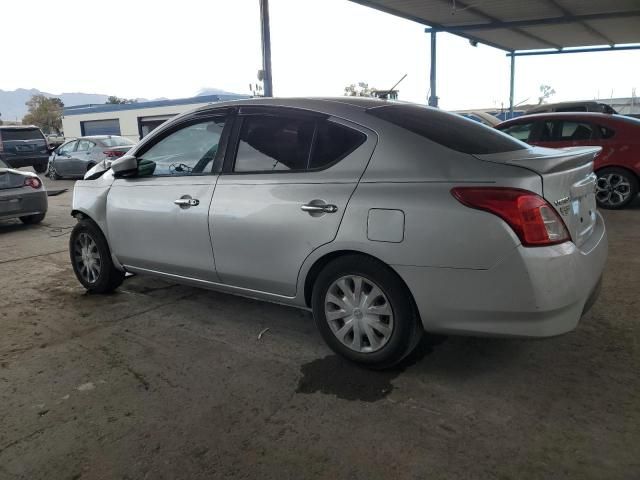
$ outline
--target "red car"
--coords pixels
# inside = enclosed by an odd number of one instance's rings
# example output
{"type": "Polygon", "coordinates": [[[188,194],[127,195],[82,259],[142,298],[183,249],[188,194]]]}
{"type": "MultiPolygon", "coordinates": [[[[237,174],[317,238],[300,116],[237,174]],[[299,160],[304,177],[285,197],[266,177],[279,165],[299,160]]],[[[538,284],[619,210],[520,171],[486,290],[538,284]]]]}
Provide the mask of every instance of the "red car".
{"type": "Polygon", "coordinates": [[[578,146],[601,146],[602,150],[595,160],[594,170],[598,177],[596,192],[596,199],[600,207],[611,209],[623,208],[631,202],[638,194],[640,175],[640,120],[620,115],[593,113],[565,112],[567,113],[549,113],[526,115],[500,123],[496,128],[520,140],[536,146],[558,148],[578,146]]]}

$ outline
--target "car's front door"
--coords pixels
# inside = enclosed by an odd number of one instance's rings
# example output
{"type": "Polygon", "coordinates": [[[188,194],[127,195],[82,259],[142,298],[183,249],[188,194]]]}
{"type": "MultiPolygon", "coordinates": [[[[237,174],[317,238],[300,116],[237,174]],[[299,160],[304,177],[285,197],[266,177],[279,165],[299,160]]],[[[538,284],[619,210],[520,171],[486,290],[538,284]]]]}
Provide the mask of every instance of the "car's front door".
{"type": "Polygon", "coordinates": [[[68,175],[72,175],[72,168],[71,170],[72,159],[78,142],[74,140],[66,143],[61,146],[56,150],[54,159],[53,160],[55,171],[60,175],[64,176],[68,175]]]}
{"type": "Polygon", "coordinates": [[[241,109],[237,118],[224,168],[214,194],[210,222],[218,275],[224,283],[238,287],[291,297],[295,295],[298,272],[306,257],[316,248],[334,239],[350,198],[374,150],[377,138],[372,131],[340,120],[274,108],[265,110],[241,109]]]}
{"type": "Polygon", "coordinates": [[[184,121],[158,136],[136,153],[139,162],[138,175],[132,178],[115,179],[107,197],[107,224],[111,250],[120,262],[131,270],[157,272],[206,281],[217,281],[208,220],[209,210],[223,153],[222,141],[228,116],[224,112],[216,115],[184,121]]]}
{"type": "Polygon", "coordinates": [[[86,139],[80,139],[70,162],[71,173],[75,176],[84,176],[87,170],[91,157],[92,149],[95,145],[95,143],[86,139]]]}

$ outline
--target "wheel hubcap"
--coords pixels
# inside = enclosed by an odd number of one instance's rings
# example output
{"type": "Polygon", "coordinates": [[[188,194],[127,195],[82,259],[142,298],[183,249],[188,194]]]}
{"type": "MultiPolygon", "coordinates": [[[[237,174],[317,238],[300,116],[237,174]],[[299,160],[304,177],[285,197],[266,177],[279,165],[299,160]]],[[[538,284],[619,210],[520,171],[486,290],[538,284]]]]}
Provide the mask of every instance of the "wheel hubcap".
{"type": "Polygon", "coordinates": [[[102,263],[97,245],[93,239],[88,234],[83,232],[79,235],[74,244],[74,257],[81,276],[87,283],[95,283],[99,277],[102,263]]]}
{"type": "Polygon", "coordinates": [[[611,173],[602,176],[598,178],[596,186],[596,199],[602,204],[609,206],[616,206],[625,202],[629,197],[631,193],[631,185],[627,178],[619,174],[611,173]]]}
{"type": "Polygon", "coordinates": [[[370,353],[378,350],[384,346],[390,338],[394,327],[394,317],[391,305],[382,290],[372,281],[361,276],[349,275],[340,278],[331,284],[325,298],[325,317],[333,333],[340,342],[354,351],[370,353]]]}

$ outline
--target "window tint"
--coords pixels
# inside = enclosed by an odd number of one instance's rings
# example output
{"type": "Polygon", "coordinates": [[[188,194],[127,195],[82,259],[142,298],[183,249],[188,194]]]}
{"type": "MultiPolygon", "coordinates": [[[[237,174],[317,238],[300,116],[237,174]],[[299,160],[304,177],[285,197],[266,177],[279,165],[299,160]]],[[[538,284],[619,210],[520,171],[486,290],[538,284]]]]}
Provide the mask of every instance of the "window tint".
{"type": "Polygon", "coordinates": [[[584,106],[571,106],[569,107],[560,107],[555,109],[554,111],[557,112],[586,112],[588,107],[584,106]]]}
{"type": "Polygon", "coordinates": [[[44,140],[44,137],[39,129],[4,129],[0,132],[0,136],[3,141],[22,140],[44,140]]]}
{"type": "Polygon", "coordinates": [[[558,127],[554,132],[553,140],[562,141],[576,141],[593,139],[594,135],[593,126],[587,123],[571,121],[562,121],[558,127]]]}
{"type": "Polygon", "coordinates": [[[66,144],[59,148],[58,153],[61,154],[69,154],[74,151],[75,146],[77,143],[77,141],[73,141],[66,144]]]}
{"type": "Polygon", "coordinates": [[[505,128],[501,129],[501,131],[521,141],[525,142],[529,141],[532,129],[534,124],[532,123],[526,123],[522,124],[517,124],[511,125],[505,128]]]}
{"type": "Polygon", "coordinates": [[[267,115],[250,115],[243,118],[234,170],[236,172],[280,171],[293,170],[305,170],[308,164],[315,125],[315,120],[267,115]]]}
{"type": "Polygon", "coordinates": [[[487,154],[526,149],[527,145],[495,129],[487,127],[458,115],[452,114],[431,108],[408,104],[397,104],[367,109],[368,113],[417,134],[446,147],[461,152],[471,154],[487,154]]]}
{"type": "Polygon", "coordinates": [[[225,117],[213,119],[190,125],[174,132],[153,145],[141,156],[140,167],[141,174],[152,175],[185,175],[211,173],[213,164],[225,124],[225,117]]]}
{"type": "Polygon", "coordinates": [[[602,126],[598,126],[599,131],[600,133],[600,137],[604,139],[607,139],[611,138],[615,135],[615,131],[609,128],[602,126]]]}
{"type": "Polygon", "coordinates": [[[92,142],[87,140],[80,140],[79,139],[78,144],[76,151],[79,152],[85,152],[91,149],[91,148],[96,145],[92,142]]]}
{"type": "Polygon", "coordinates": [[[309,166],[310,169],[322,168],[344,157],[361,145],[366,140],[366,136],[362,133],[341,125],[326,121],[319,121],[317,128],[316,137],[309,166]]]}

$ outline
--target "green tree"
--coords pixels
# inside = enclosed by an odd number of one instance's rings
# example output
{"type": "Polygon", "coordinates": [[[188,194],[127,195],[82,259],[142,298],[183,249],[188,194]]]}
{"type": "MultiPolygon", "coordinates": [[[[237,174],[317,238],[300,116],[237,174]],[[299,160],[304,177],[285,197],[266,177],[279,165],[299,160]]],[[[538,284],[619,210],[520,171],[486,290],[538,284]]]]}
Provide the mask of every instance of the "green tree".
{"type": "Polygon", "coordinates": [[[349,85],[344,88],[344,95],[347,96],[370,97],[374,97],[373,93],[375,89],[368,86],[368,83],[364,82],[360,82],[357,84],[353,84],[349,85]]]}
{"type": "Polygon", "coordinates": [[[28,113],[23,117],[22,124],[34,125],[38,126],[46,133],[59,133],[62,129],[62,117],[64,105],[60,98],[52,97],[47,97],[43,95],[34,95],[25,103],[28,108],[28,113]]]}
{"type": "Polygon", "coordinates": [[[109,104],[130,104],[137,103],[137,99],[130,99],[122,98],[115,96],[109,96],[106,102],[104,103],[109,104]]]}

